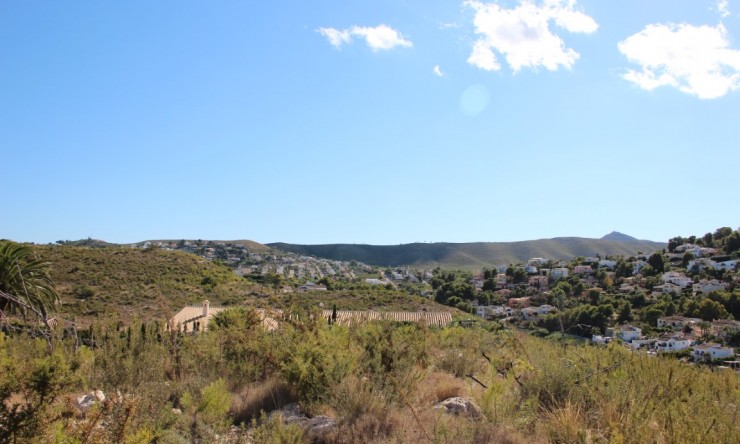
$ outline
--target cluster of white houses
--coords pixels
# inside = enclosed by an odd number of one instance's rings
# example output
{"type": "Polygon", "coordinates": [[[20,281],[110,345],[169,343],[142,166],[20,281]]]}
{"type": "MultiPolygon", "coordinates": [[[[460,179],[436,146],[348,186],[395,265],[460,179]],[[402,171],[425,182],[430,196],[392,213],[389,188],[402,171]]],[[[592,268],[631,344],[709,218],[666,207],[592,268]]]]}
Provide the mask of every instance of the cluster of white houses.
{"type": "MultiPolygon", "coordinates": [[[[642,335],[642,330],[638,327],[626,324],[613,327],[607,329],[605,335],[594,335],[591,340],[596,343],[602,344],[618,339],[632,349],[645,349],[655,352],[675,352],[690,349],[692,357],[698,361],[707,360],[728,359],[733,357],[735,353],[733,348],[714,343],[700,343],[696,338],[701,335],[700,319],[680,316],[668,316],[659,318],[657,322],[658,327],[674,330],[673,332],[652,338],[647,338],[642,335]]],[[[728,320],[720,320],[709,323],[709,331],[713,336],[726,338],[730,334],[740,331],[740,321],[728,320]]]]}

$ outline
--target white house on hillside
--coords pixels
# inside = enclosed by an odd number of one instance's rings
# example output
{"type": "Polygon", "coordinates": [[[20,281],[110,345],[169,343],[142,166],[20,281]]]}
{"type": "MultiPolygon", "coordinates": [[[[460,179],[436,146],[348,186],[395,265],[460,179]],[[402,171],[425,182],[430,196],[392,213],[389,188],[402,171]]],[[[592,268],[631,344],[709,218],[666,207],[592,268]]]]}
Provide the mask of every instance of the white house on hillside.
{"type": "Polygon", "coordinates": [[[673,337],[662,338],[658,340],[655,344],[656,350],[664,352],[673,352],[683,350],[688,348],[691,346],[692,340],[689,338],[681,336],[671,336],[673,337]]]}
{"type": "Polygon", "coordinates": [[[658,328],[671,328],[675,330],[679,330],[684,328],[687,325],[693,326],[701,322],[701,319],[696,318],[692,318],[681,316],[670,316],[666,317],[662,317],[658,318],[657,323],[658,328]]]}
{"type": "Polygon", "coordinates": [[[692,284],[692,279],[680,273],[671,271],[663,274],[662,278],[665,284],[669,282],[673,284],[677,285],[683,289],[687,287],[688,285],[692,284]]]}
{"type": "Polygon", "coordinates": [[[717,270],[730,270],[728,271],[735,270],[737,267],[738,261],[736,260],[727,260],[729,261],[717,262],[714,265],[714,269],[717,270]]]}
{"type": "Polygon", "coordinates": [[[630,325],[626,324],[624,325],[616,326],[612,328],[608,328],[606,332],[606,336],[618,337],[623,341],[628,343],[640,338],[642,335],[641,329],[637,327],[630,325]]]}
{"type": "Polygon", "coordinates": [[[680,294],[682,289],[681,287],[675,284],[669,282],[661,285],[654,286],[653,291],[659,292],[664,294],[668,294],[673,293],[680,294]]]}
{"type": "Polygon", "coordinates": [[[695,360],[710,359],[718,359],[730,357],[734,355],[734,350],[729,347],[724,347],[715,343],[708,343],[694,346],[692,354],[695,360]]]}
{"type": "Polygon", "coordinates": [[[713,291],[721,291],[727,289],[727,284],[723,282],[719,281],[715,279],[709,280],[702,280],[697,283],[693,284],[693,293],[709,293],[713,291]]]}

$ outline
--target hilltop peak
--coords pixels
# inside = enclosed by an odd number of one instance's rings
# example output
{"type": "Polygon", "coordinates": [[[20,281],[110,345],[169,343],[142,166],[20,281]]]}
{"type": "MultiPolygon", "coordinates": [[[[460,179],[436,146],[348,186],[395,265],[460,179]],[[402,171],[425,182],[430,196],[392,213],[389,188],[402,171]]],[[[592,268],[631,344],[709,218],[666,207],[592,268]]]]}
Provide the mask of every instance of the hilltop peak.
{"type": "Polygon", "coordinates": [[[606,235],[601,238],[603,240],[615,241],[624,242],[639,242],[639,240],[635,238],[625,234],[616,231],[612,231],[612,232],[606,235]]]}

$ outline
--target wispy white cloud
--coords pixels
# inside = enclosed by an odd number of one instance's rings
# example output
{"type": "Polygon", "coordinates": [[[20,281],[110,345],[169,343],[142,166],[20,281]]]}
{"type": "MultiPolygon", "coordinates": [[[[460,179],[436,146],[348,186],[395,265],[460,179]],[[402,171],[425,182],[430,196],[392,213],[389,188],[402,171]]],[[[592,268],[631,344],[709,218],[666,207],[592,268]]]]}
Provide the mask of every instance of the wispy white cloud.
{"type": "Polygon", "coordinates": [[[479,68],[489,71],[496,71],[500,69],[500,65],[492,49],[486,42],[479,40],[474,45],[471,54],[467,60],[468,63],[479,68]]]}
{"type": "Polygon", "coordinates": [[[438,28],[442,30],[450,29],[454,29],[459,28],[459,24],[455,22],[446,22],[444,23],[439,23],[438,28]]]}
{"type": "Polygon", "coordinates": [[[683,92],[704,99],[712,99],[722,97],[731,91],[740,89],[740,51],[731,49],[726,30],[722,24],[715,26],[697,26],[686,24],[650,24],[638,33],[630,36],[618,44],[619,51],[635,64],[639,65],[639,69],[629,69],[622,77],[647,91],[663,86],[672,86],[683,92]]]}
{"type": "Polygon", "coordinates": [[[353,42],[353,37],[358,37],[364,39],[366,43],[373,51],[388,50],[398,47],[413,47],[412,41],[406,39],[402,34],[387,25],[382,24],[375,27],[366,27],[354,26],[350,28],[341,30],[333,28],[318,28],[317,31],[325,37],[333,47],[340,48],[342,45],[353,42]]]}
{"type": "Polygon", "coordinates": [[[435,65],[433,68],[433,72],[436,76],[441,77],[445,76],[444,75],[439,65],[435,65]]]}
{"type": "Polygon", "coordinates": [[[511,69],[516,72],[526,67],[531,68],[543,67],[554,72],[560,67],[571,68],[581,55],[574,50],[566,47],[564,42],[551,28],[552,24],[568,32],[589,34],[598,30],[598,25],[593,18],[576,9],[576,0],[543,0],[539,2],[521,0],[518,6],[508,9],[502,7],[495,3],[485,3],[475,0],[468,0],[463,3],[475,11],[474,20],[475,33],[480,36],[474,43],[472,52],[467,61],[472,65],[488,71],[496,71],[501,69],[495,51],[502,55],[511,69]]]}
{"type": "Polygon", "coordinates": [[[728,17],[730,15],[729,6],[729,0],[718,0],[716,6],[716,10],[722,18],[728,17]]]}
{"type": "Polygon", "coordinates": [[[341,47],[343,44],[351,42],[351,36],[348,30],[339,30],[332,28],[319,28],[317,31],[324,36],[325,36],[331,45],[337,48],[341,47]]]}

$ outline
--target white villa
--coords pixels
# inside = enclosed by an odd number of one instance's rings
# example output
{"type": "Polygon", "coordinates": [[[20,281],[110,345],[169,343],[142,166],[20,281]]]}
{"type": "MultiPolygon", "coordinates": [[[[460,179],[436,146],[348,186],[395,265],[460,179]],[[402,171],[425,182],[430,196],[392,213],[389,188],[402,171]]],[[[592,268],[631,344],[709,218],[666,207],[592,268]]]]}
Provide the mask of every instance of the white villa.
{"type": "Polygon", "coordinates": [[[680,273],[671,271],[663,274],[662,280],[666,283],[671,283],[677,285],[682,289],[687,287],[688,285],[692,284],[692,279],[680,273]]]}
{"type": "Polygon", "coordinates": [[[729,347],[725,347],[715,343],[708,343],[694,346],[692,354],[695,360],[699,360],[708,358],[711,359],[720,359],[730,357],[734,355],[734,350],[729,347]]]}
{"type": "Polygon", "coordinates": [[[606,332],[606,336],[618,337],[623,341],[629,343],[634,340],[638,339],[642,336],[642,332],[640,328],[630,325],[626,324],[624,325],[616,326],[612,328],[608,328],[606,332]]]}
{"type": "Polygon", "coordinates": [[[677,336],[673,336],[659,339],[655,344],[656,351],[669,352],[673,352],[683,350],[688,348],[691,346],[692,340],[686,337],[675,335],[677,336]]]}

